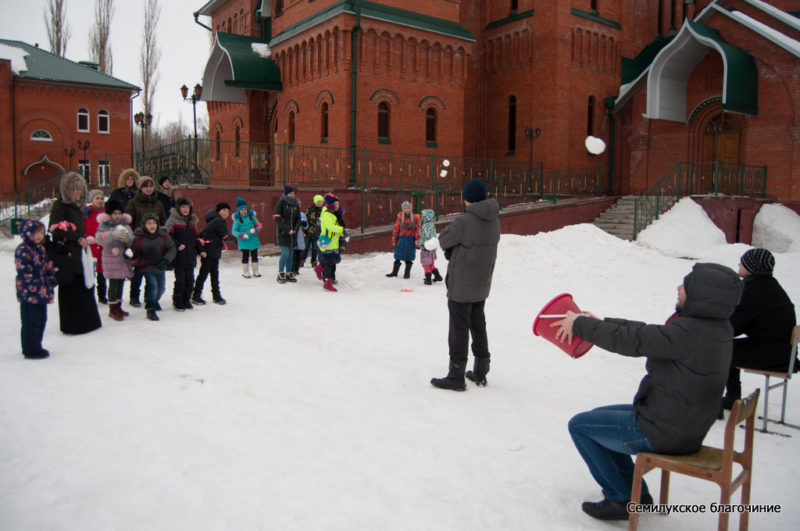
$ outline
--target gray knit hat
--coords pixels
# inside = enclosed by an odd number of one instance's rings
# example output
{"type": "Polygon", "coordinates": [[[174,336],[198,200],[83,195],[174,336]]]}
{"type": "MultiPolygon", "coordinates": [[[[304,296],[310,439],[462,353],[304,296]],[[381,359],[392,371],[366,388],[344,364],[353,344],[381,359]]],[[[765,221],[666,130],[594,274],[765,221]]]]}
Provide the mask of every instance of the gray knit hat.
{"type": "Polygon", "coordinates": [[[92,189],[94,190],[89,191],[87,197],[88,202],[91,203],[93,200],[96,195],[104,196],[104,194],[102,190],[96,189],[92,189]]]}
{"type": "Polygon", "coordinates": [[[755,248],[747,251],[743,254],[740,260],[741,264],[751,273],[772,273],[775,265],[775,258],[769,250],[761,248],[755,248]]]}

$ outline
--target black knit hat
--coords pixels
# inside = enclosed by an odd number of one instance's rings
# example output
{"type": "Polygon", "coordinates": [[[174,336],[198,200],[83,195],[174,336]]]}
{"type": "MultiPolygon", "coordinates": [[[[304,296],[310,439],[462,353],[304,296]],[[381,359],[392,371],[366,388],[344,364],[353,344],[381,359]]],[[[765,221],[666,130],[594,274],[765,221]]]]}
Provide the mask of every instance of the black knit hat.
{"type": "Polygon", "coordinates": [[[146,223],[147,220],[155,220],[158,226],[158,217],[153,213],[147,213],[142,216],[141,222],[141,226],[144,227],[146,223]]]}
{"type": "Polygon", "coordinates": [[[172,181],[171,180],[169,176],[163,176],[158,180],[159,185],[163,186],[164,182],[168,180],[172,181]]]}
{"type": "Polygon", "coordinates": [[[747,251],[743,254],[740,260],[741,264],[751,273],[772,273],[775,265],[775,258],[769,250],[761,248],[755,248],[747,251]]]}
{"type": "Polygon", "coordinates": [[[105,214],[111,215],[114,211],[119,210],[120,212],[124,212],[122,205],[118,201],[114,200],[109,200],[105,205],[105,214]]]}
{"type": "Polygon", "coordinates": [[[215,210],[217,212],[219,212],[224,209],[231,210],[231,208],[229,204],[225,202],[221,202],[216,205],[215,210]]]}
{"type": "Polygon", "coordinates": [[[287,195],[295,191],[295,188],[291,186],[286,185],[285,187],[284,185],[284,194],[287,195]]]}
{"type": "Polygon", "coordinates": [[[179,207],[186,205],[190,207],[194,206],[193,205],[192,200],[187,197],[179,197],[176,202],[176,206],[179,207]]]}
{"type": "Polygon", "coordinates": [[[470,203],[476,203],[485,200],[487,197],[487,191],[486,184],[480,178],[473,178],[466,183],[463,189],[463,199],[470,203]]]}

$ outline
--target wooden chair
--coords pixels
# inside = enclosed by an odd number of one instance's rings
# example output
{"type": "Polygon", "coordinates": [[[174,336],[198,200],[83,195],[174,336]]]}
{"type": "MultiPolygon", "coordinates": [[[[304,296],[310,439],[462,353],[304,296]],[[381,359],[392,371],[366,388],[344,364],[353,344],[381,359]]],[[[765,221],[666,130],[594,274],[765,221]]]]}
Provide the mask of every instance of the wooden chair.
{"type": "MultiPolygon", "coordinates": [[[[760,390],[758,389],[749,396],[734,403],[730,416],[725,426],[724,445],[722,449],[704,446],[696,453],[689,455],[668,455],[645,452],[637,454],[634,471],[631,504],[640,503],[642,476],[654,468],[662,468],[660,495],[660,504],[668,504],[670,471],[717,483],[721,489],[720,504],[730,504],[732,493],[741,486],[741,504],[750,503],[750,491],[755,415],[760,390]],[[734,437],[737,425],[746,419],[744,450],[738,453],[734,448],[734,437]],[[742,471],[733,479],[733,462],[741,465],[742,471]]],[[[728,527],[729,512],[719,512],[718,531],[725,531],[728,527]]],[[[629,514],[628,525],[629,531],[637,530],[639,513],[633,512],[629,514]]],[[[749,512],[741,512],[740,517],[740,531],[747,531],[749,512]]]]}
{"type": "Polygon", "coordinates": [[[768,432],[767,427],[768,422],[772,422],[796,429],[800,429],[800,426],[785,423],[785,414],[788,386],[790,380],[794,371],[795,362],[798,352],[798,341],[800,341],[800,326],[795,326],[792,331],[792,347],[790,351],[790,356],[788,368],[788,372],[782,372],[756,369],[744,367],[736,367],[746,372],[761,375],[765,377],[763,409],[763,428],[759,431],[768,432]],[[769,394],[771,390],[775,389],[783,387],[781,413],[780,420],[770,419],[768,417],[769,394]],[[770,385],[770,378],[780,379],[781,381],[770,385]]]}

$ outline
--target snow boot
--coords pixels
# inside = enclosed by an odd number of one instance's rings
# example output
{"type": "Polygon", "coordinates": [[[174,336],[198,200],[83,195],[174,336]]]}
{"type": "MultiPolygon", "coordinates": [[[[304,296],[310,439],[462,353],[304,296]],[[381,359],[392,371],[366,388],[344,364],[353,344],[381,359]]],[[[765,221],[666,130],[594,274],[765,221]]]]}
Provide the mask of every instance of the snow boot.
{"type": "Polygon", "coordinates": [[[295,283],[297,282],[297,278],[295,277],[295,273],[291,272],[287,272],[289,273],[286,273],[286,281],[288,282],[295,283]]]}
{"type": "Polygon", "coordinates": [[[251,278],[251,276],[249,270],[249,264],[247,263],[242,263],[242,276],[245,278],[251,278]]]}
{"type": "Polygon", "coordinates": [[[393,265],[393,269],[391,273],[387,274],[386,277],[397,277],[401,264],[400,260],[395,260],[393,265]]]}
{"type": "Polygon", "coordinates": [[[403,277],[404,279],[408,279],[410,278],[410,274],[413,263],[413,262],[409,261],[405,261],[405,268],[403,277]]]}
{"type": "Polygon", "coordinates": [[[201,295],[197,294],[199,295],[193,295],[191,299],[191,302],[196,305],[205,305],[207,302],[203,299],[201,295]]]}
{"type": "Polygon", "coordinates": [[[442,378],[435,378],[431,379],[431,384],[435,387],[442,389],[457,391],[466,391],[465,376],[465,363],[451,360],[449,366],[449,371],[446,377],[442,378]]]}
{"type": "Polygon", "coordinates": [[[286,274],[283,272],[279,272],[276,279],[277,282],[283,284],[287,282],[286,274]]]}
{"type": "Polygon", "coordinates": [[[223,305],[225,305],[227,301],[220,295],[215,295],[213,298],[213,302],[216,304],[223,305]]]}
{"type": "Polygon", "coordinates": [[[129,301],[129,305],[132,307],[138,308],[142,306],[138,296],[136,297],[131,296],[129,301]]]}
{"type": "Polygon", "coordinates": [[[253,275],[255,278],[259,278],[262,276],[259,272],[259,267],[258,262],[254,261],[255,262],[251,262],[252,269],[253,271],[253,275]]]}
{"type": "Polygon", "coordinates": [[[486,374],[489,372],[490,361],[490,357],[476,357],[474,360],[473,371],[467,371],[465,375],[467,379],[472,381],[479,386],[487,386],[486,374]]]}
{"type": "Polygon", "coordinates": [[[324,289],[325,289],[332,292],[338,292],[338,290],[334,287],[333,286],[333,280],[330,278],[325,278],[323,282],[324,282],[323,285],[324,289]]]}
{"type": "Polygon", "coordinates": [[[427,285],[432,285],[431,274],[430,272],[426,273],[425,272],[425,277],[424,284],[427,285]]]}
{"type": "Polygon", "coordinates": [[[314,270],[317,276],[318,280],[323,280],[323,266],[318,263],[314,266],[314,270]]]}
{"type": "Polygon", "coordinates": [[[433,282],[438,282],[443,280],[443,279],[438,270],[439,269],[434,269],[432,270],[433,278],[433,282]]]}
{"type": "Polygon", "coordinates": [[[151,308],[152,309],[147,309],[146,314],[148,320],[154,321],[158,321],[160,320],[157,314],[156,315],[156,310],[151,308]]]}
{"type": "Polygon", "coordinates": [[[117,321],[123,321],[124,317],[119,310],[121,303],[119,302],[115,302],[113,303],[109,303],[109,317],[117,321]]]}

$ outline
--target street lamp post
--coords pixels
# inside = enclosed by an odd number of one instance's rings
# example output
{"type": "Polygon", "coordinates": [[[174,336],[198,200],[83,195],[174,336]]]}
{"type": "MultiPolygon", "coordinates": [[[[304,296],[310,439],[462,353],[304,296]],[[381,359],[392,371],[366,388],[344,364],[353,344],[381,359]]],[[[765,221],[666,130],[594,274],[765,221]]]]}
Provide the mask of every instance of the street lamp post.
{"type": "MultiPolygon", "coordinates": [[[[144,161],[144,142],[145,128],[150,126],[152,122],[153,117],[149,113],[145,115],[142,111],[134,115],[134,120],[135,124],[141,128],[141,163],[143,167],[144,161]]],[[[142,166],[139,170],[143,170],[142,166]]]]}
{"type": "Polygon", "coordinates": [[[65,156],[69,157],[69,164],[68,168],[72,170],[72,157],[73,157],[75,153],[75,149],[73,148],[66,148],[65,146],[64,150],[65,156]]]}
{"type": "Polygon", "coordinates": [[[180,87],[181,97],[186,101],[190,101],[193,107],[193,120],[194,130],[193,153],[193,172],[192,183],[199,183],[198,162],[198,139],[197,132],[196,109],[196,104],[200,99],[202,92],[202,87],[199,83],[194,86],[193,93],[189,96],[188,91],[188,87],[184,85],[180,87]]]}
{"type": "MultiPolygon", "coordinates": [[[[526,127],[524,131],[525,135],[530,141],[530,159],[529,166],[530,164],[529,190],[532,190],[533,168],[533,150],[534,140],[540,136],[541,132],[540,128],[526,127]]],[[[543,189],[539,192],[543,194],[543,189]]]]}
{"type": "Polygon", "coordinates": [[[89,181],[89,171],[87,167],[87,158],[86,153],[88,149],[90,144],[89,140],[82,142],[81,140],[77,140],[77,148],[83,150],[83,157],[81,160],[82,165],[81,172],[86,180],[88,185],[89,181]]]}

